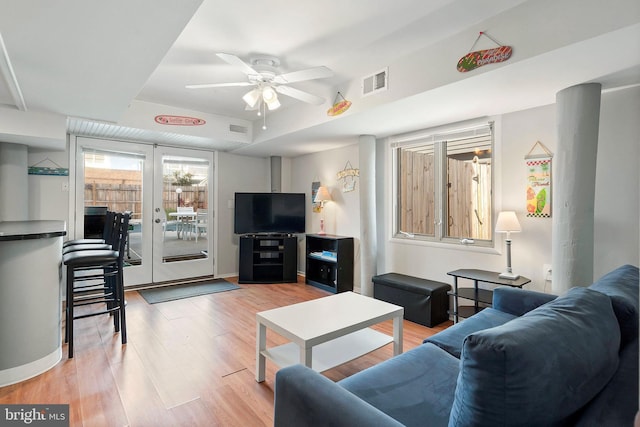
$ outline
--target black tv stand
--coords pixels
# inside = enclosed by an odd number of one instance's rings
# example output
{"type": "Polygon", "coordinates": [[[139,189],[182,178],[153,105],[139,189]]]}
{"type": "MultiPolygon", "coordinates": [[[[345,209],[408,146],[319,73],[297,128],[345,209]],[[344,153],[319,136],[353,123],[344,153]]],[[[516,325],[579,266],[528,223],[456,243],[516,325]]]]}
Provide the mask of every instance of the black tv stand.
{"type": "Polygon", "coordinates": [[[290,234],[275,233],[277,234],[248,234],[240,237],[239,277],[238,283],[297,283],[297,236],[290,234]]]}

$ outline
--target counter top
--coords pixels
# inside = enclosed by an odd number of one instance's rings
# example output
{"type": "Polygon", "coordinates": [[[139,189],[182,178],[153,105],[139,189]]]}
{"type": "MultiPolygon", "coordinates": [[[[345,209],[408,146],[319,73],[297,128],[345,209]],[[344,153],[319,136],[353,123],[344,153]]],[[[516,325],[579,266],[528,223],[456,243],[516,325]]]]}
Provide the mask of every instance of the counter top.
{"type": "Polygon", "coordinates": [[[0,221],[0,241],[7,241],[24,240],[48,238],[58,237],[67,235],[65,221],[53,220],[34,220],[32,221],[0,221]]]}

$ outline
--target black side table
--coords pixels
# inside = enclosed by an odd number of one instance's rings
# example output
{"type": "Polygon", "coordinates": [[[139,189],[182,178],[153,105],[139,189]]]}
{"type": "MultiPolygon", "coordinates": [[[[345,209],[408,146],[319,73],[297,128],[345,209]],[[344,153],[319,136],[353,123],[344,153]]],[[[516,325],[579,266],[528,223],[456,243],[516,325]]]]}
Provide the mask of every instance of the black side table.
{"type": "Polygon", "coordinates": [[[491,305],[493,293],[492,290],[478,288],[480,282],[498,285],[503,285],[521,288],[526,284],[532,281],[529,278],[522,276],[514,280],[503,279],[499,277],[500,273],[496,272],[474,269],[459,269],[446,273],[454,277],[454,290],[450,293],[453,297],[453,303],[454,307],[453,312],[454,323],[458,322],[459,317],[467,317],[480,311],[484,307],[479,307],[480,302],[491,305]],[[462,278],[471,280],[475,283],[473,288],[458,288],[458,278],[462,278]],[[458,298],[468,299],[474,301],[474,307],[459,307],[458,302],[458,298]]]}

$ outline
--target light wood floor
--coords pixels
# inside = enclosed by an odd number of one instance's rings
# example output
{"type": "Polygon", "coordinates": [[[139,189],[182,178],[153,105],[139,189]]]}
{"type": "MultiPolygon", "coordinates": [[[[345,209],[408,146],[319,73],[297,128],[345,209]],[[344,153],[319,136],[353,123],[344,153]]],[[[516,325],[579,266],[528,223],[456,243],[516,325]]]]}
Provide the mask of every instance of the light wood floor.
{"type": "MultiPolygon", "coordinates": [[[[21,383],[0,388],[0,404],[70,404],[70,426],[271,426],[273,421],[274,379],[277,368],[267,360],[267,379],[263,384],[255,382],[255,314],[260,311],[330,295],[322,290],[301,283],[295,284],[240,285],[242,289],[158,304],[150,305],[135,291],[127,292],[128,344],[122,347],[108,315],[76,320],[75,358],[68,359],[63,345],[63,360],[46,373],[21,383]]],[[[393,348],[390,344],[367,355],[324,373],[328,378],[337,381],[391,357],[393,348]]],[[[404,351],[408,350],[422,343],[423,339],[449,326],[450,322],[429,328],[404,320],[404,351]]],[[[286,342],[283,338],[269,331],[267,346],[286,342]]],[[[387,321],[374,328],[392,335],[392,321],[387,321]]]]}

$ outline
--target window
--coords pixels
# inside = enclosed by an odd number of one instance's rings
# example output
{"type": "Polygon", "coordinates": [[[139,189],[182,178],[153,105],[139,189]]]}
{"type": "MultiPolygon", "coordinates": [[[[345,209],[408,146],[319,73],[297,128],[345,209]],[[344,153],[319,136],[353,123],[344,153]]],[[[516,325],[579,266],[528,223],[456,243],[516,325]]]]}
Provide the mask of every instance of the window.
{"type": "Polygon", "coordinates": [[[472,243],[489,247],[492,243],[492,182],[493,122],[480,125],[443,131],[423,131],[391,138],[394,159],[395,219],[394,236],[401,238],[411,238],[452,243],[472,243]]]}

